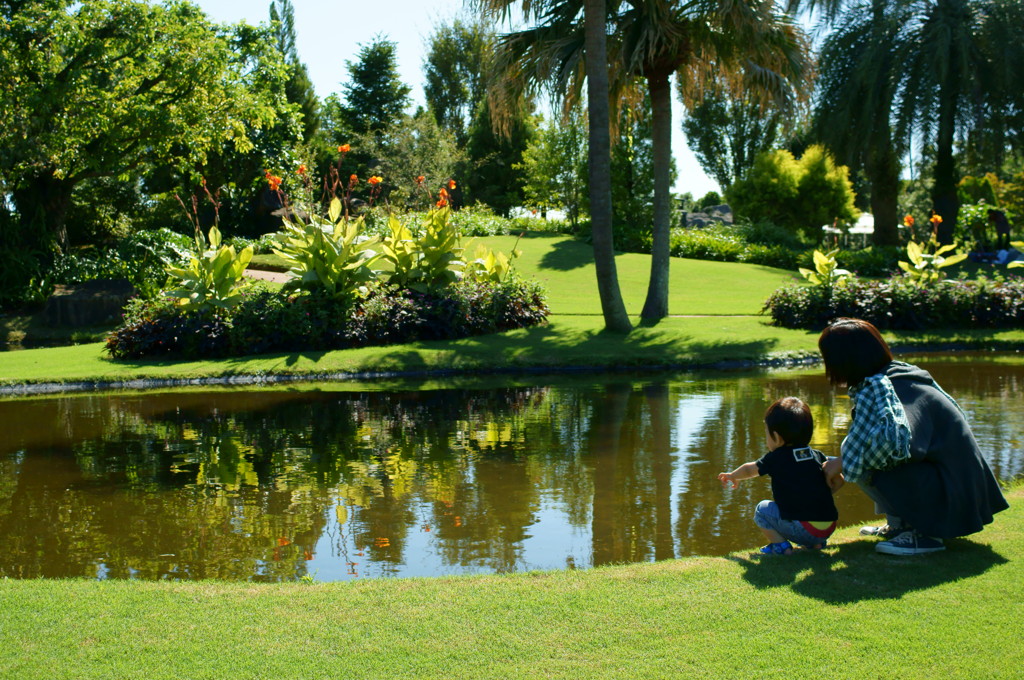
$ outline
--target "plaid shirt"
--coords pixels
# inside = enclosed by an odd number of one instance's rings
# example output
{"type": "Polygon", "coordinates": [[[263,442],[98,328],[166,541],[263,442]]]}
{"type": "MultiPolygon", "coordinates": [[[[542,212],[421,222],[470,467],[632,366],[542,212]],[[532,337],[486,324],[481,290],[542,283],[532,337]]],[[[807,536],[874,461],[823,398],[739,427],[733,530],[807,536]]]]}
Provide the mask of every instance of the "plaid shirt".
{"type": "Polygon", "coordinates": [[[867,479],[871,471],[890,468],[910,459],[910,429],[904,408],[898,399],[890,379],[883,372],[869,377],[849,390],[853,406],[848,433],[841,446],[843,474],[847,481],[857,482],[867,479]]]}

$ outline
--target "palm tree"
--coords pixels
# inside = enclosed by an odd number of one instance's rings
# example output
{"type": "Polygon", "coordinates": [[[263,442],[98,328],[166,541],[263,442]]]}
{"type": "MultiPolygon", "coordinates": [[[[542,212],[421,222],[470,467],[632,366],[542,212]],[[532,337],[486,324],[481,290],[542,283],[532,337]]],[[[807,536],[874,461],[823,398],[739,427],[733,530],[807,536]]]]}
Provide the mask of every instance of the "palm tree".
{"type": "Polygon", "coordinates": [[[868,4],[832,0],[816,3],[841,27],[827,38],[822,55],[822,90],[817,109],[821,128],[834,131],[826,141],[847,152],[839,157],[851,158],[849,150],[855,143],[867,148],[859,157],[871,179],[876,217],[876,228],[883,227],[878,241],[894,240],[888,227],[895,228],[895,201],[899,179],[899,160],[914,135],[923,144],[934,144],[936,155],[932,200],[935,211],[943,217],[940,240],[950,242],[959,207],[954,151],[957,142],[982,129],[1003,132],[1021,123],[1013,117],[1020,111],[1024,89],[1024,8],[1018,0],[873,0],[868,4]]]}
{"type": "Polygon", "coordinates": [[[783,16],[775,12],[774,3],[757,0],[728,1],[718,0],[692,0],[681,2],[658,0],[625,0],[625,10],[616,17],[621,69],[624,73],[642,77],[652,106],[652,138],[655,186],[652,234],[652,264],[647,296],[641,316],[646,321],[656,321],[668,315],[669,248],[671,197],[671,76],[677,74],[684,101],[691,104],[699,100],[704,86],[714,75],[730,84],[736,93],[750,91],[775,100],[780,107],[789,107],[795,98],[794,88],[803,89],[810,71],[807,45],[801,33],[783,16]]]}
{"type": "MultiPolygon", "coordinates": [[[[608,13],[612,25],[609,80],[614,103],[641,101],[645,88],[652,105],[652,142],[655,185],[651,275],[647,298],[641,316],[646,321],[657,321],[668,314],[669,242],[671,199],[671,75],[679,74],[685,100],[698,99],[702,83],[713,73],[726,73],[735,90],[750,88],[788,104],[793,96],[793,83],[802,84],[808,73],[807,45],[796,28],[774,12],[774,3],[761,0],[618,0],[608,13]]],[[[579,100],[582,82],[591,64],[583,58],[584,42],[579,22],[580,0],[551,0],[532,27],[508,34],[499,42],[499,69],[518,88],[547,84],[571,106],[579,100]]],[[[490,0],[492,6],[505,6],[509,0],[490,0]]]]}
{"type": "Polygon", "coordinates": [[[863,167],[871,187],[871,211],[874,217],[873,242],[877,245],[898,245],[898,206],[900,159],[907,152],[906,139],[894,138],[890,119],[897,85],[891,76],[900,57],[900,45],[896,38],[900,28],[895,17],[885,11],[890,0],[872,0],[870,7],[858,7],[856,16],[848,16],[823,44],[819,66],[819,92],[814,125],[815,134],[833,151],[841,162],[853,168],[863,167]]]}
{"type": "MultiPolygon", "coordinates": [[[[523,12],[535,21],[535,28],[510,34],[500,40],[495,70],[503,76],[493,82],[489,94],[498,127],[508,123],[501,116],[509,113],[525,92],[549,85],[571,105],[580,102],[584,81],[587,88],[588,125],[588,167],[592,239],[598,288],[606,329],[615,332],[628,333],[632,328],[619,288],[615,263],[612,221],[610,151],[611,114],[607,49],[607,8],[604,0],[538,1],[522,0],[523,12]]],[[[516,0],[478,0],[486,12],[506,13],[516,4],[516,0]]]]}
{"type": "Polygon", "coordinates": [[[606,37],[607,33],[605,0],[585,0],[584,12],[589,124],[588,166],[592,238],[600,299],[607,330],[627,333],[632,329],[619,288],[614,256],[611,195],[610,112],[606,37]]]}

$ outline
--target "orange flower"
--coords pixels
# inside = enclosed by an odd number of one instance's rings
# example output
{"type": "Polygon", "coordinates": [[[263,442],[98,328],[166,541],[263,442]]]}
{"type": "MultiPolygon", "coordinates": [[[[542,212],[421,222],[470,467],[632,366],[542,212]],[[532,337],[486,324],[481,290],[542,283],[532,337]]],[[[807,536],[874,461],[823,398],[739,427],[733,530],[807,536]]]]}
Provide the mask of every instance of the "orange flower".
{"type": "Polygon", "coordinates": [[[356,174],[351,174],[349,180],[350,186],[355,186],[358,182],[358,178],[356,174]]]}
{"type": "Polygon", "coordinates": [[[943,221],[941,216],[937,214],[935,214],[930,217],[930,222],[934,225],[940,224],[943,221]]]}
{"type": "Polygon", "coordinates": [[[350,150],[350,145],[348,144],[345,144],[338,146],[338,152],[344,154],[349,152],[350,150]]]}
{"type": "Polygon", "coordinates": [[[265,175],[269,185],[270,191],[278,191],[282,182],[282,178],[271,174],[268,170],[265,175]]]}
{"type": "Polygon", "coordinates": [[[277,544],[280,546],[287,546],[291,544],[291,541],[285,537],[282,537],[277,539],[277,544]]]}
{"type": "Polygon", "coordinates": [[[297,170],[298,174],[302,175],[306,173],[307,167],[305,164],[300,164],[297,170]]]}
{"type": "Polygon", "coordinates": [[[448,181],[448,187],[451,191],[456,189],[456,183],[454,179],[448,181]]]}
{"type": "Polygon", "coordinates": [[[421,175],[416,178],[416,182],[418,186],[423,184],[425,180],[425,176],[421,175]]]}
{"type": "Polygon", "coordinates": [[[444,207],[448,205],[448,192],[443,188],[441,188],[439,194],[439,199],[436,203],[437,208],[444,207]]]}
{"type": "Polygon", "coordinates": [[[903,222],[904,226],[909,227],[913,227],[915,223],[915,219],[912,215],[908,214],[903,218],[903,222]]]}
{"type": "Polygon", "coordinates": [[[372,176],[367,180],[370,185],[375,186],[381,183],[382,179],[380,176],[372,176]]]}

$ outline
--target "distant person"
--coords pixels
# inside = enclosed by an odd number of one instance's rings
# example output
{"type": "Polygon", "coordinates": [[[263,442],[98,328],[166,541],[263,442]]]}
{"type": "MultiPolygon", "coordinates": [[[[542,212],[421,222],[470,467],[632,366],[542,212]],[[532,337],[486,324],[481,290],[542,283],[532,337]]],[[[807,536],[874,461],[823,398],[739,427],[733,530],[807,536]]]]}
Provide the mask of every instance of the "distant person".
{"type": "Polygon", "coordinates": [[[1010,224],[1004,212],[996,209],[988,209],[987,213],[988,221],[993,223],[997,234],[996,245],[996,250],[1008,250],[1010,247],[1010,224]]]}
{"type": "Polygon", "coordinates": [[[771,486],[774,500],[762,500],[755,509],[754,520],[770,543],[759,550],[764,554],[792,554],[794,544],[816,549],[824,547],[836,526],[838,515],[822,466],[826,459],[822,453],[809,447],[813,426],[813,419],[807,404],[795,397],[786,397],[773,402],[766,411],[764,421],[768,452],[758,460],[746,463],[733,471],[719,473],[718,478],[724,487],[736,488],[739,481],[767,474],[771,477],[771,486]]]}
{"type": "Polygon", "coordinates": [[[858,319],[841,318],[831,323],[820,335],[819,344],[827,378],[833,386],[847,386],[853,411],[848,433],[841,445],[841,457],[828,459],[822,468],[834,489],[846,481],[856,482],[887,518],[886,525],[861,528],[860,534],[887,539],[876,544],[876,552],[894,555],[919,555],[945,550],[943,539],[976,533],[993,520],[994,514],[1008,507],[997,482],[979,448],[966,417],[954,399],[944,392],[927,372],[907,363],[895,361],[886,343],[872,323],[858,319]]]}

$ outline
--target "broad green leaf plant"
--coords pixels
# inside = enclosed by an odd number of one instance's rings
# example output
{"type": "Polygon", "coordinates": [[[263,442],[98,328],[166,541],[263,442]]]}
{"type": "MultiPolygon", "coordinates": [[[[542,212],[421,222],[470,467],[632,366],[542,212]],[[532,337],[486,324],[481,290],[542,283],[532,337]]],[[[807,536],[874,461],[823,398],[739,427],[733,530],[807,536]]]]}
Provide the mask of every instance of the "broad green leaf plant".
{"type": "Polygon", "coordinates": [[[909,262],[899,260],[898,264],[915,285],[921,286],[941,280],[944,276],[942,269],[961,262],[967,258],[967,253],[954,254],[947,256],[943,256],[956,250],[957,244],[951,244],[939,247],[937,242],[933,240],[923,245],[913,241],[907,244],[907,253],[909,262]]]}
{"type": "Polygon", "coordinates": [[[481,243],[477,245],[474,259],[467,263],[466,270],[467,274],[472,280],[484,282],[500,283],[506,280],[512,275],[513,269],[512,261],[521,255],[522,251],[514,247],[509,256],[499,251],[495,251],[481,243]]]}
{"type": "Polygon", "coordinates": [[[378,271],[374,266],[383,256],[372,248],[379,243],[379,238],[361,234],[363,219],[350,220],[343,217],[341,200],[334,198],[330,204],[327,217],[310,215],[309,219],[284,219],[284,230],[274,236],[279,246],[272,251],[287,262],[292,278],[283,286],[285,291],[321,292],[333,297],[364,297],[377,281],[378,271]]]}
{"type": "Polygon", "coordinates": [[[244,273],[254,253],[250,245],[237,254],[233,246],[222,245],[220,230],[214,225],[208,232],[208,242],[197,228],[195,240],[196,254],[185,268],[167,266],[167,273],[176,280],[178,287],[168,292],[170,296],[177,298],[179,305],[186,311],[230,308],[241,299],[242,292],[248,285],[244,278],[244,273]]]}
{"type": "Polygon", "coordinates": [[[853,275],[847,270],[839,268],[835,257],[839,250],[835,249],[826,253],[816,250],[812,253],[815,270],[800,267],[799,272],[804,278],[814,285],[830,290],[840,284],[853,275]]]}
{"type": "Polygon", "coordinates": [[[389,234],[382,243],[381,248],[384,258],[393,266],[387,283],[420,292],[426,292],[447,286],[463,278],[467,263],[462,259],[463,249],[458,231],[450,222],[450,208],[442,207],[429,213],[423,225],[424,230],[422,236],[416,237],[393,216],[389,218],[389,234]]]}

